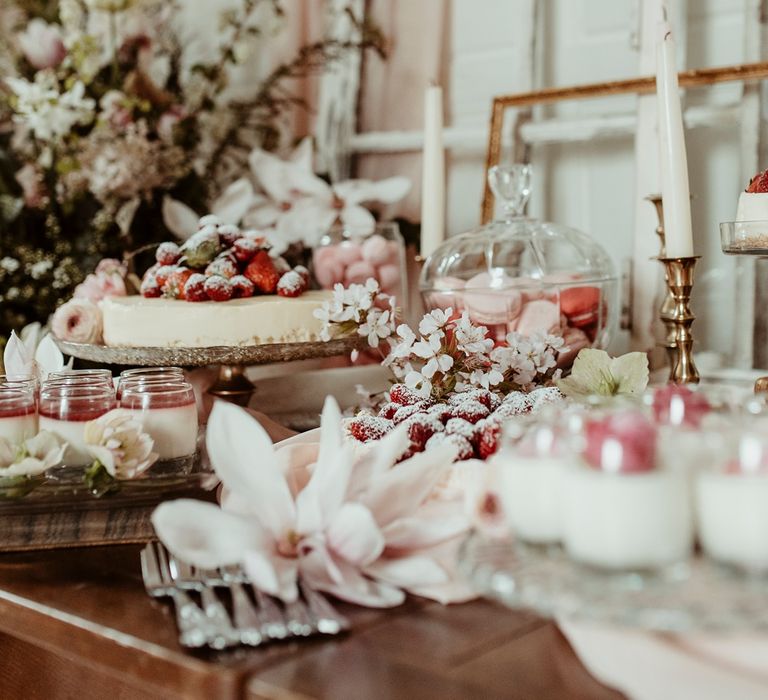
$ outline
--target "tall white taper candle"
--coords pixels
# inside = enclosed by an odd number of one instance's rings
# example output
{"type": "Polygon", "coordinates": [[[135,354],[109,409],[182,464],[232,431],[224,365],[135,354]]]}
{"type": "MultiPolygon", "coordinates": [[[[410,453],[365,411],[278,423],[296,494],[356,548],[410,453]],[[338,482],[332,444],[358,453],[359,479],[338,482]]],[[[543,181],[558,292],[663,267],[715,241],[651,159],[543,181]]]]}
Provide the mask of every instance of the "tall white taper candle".
{"type": "Polygon", "coordinates": [[[693,242],[690,203],[690,194],[684,131],[676,63],[676,49],[669,25],[663,21],[657,52],[657,71],[656,86],[657,90],[660,161],[666,252],[668,257],[687,257],[693,255],[693,242]]]}
{"type": "Polygon", "coordinates": [[[421,214],[421,241],[420,252],[425,259],[443,242],[445,233],[445,178],[443,132],[443,110],[442,87],[433,85],[428,87],[425,93],[424,110],[424,133],[421,214]]]}

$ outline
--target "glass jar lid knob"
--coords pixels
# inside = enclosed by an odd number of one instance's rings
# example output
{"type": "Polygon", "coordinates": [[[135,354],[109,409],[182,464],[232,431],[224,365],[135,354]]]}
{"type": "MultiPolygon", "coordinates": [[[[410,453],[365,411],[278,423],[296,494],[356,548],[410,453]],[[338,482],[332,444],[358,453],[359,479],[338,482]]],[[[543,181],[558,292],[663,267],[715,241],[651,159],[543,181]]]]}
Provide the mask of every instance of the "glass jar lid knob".
{"type": "Polygon", "coordinates": [[[508,219],[523,216],[525,208],[531,192],[531,164],[513,164],[511,165],[495,165],[488,170],[488,179],[490,187],[495,197],[502,203],[504,219],[508,219]]]}

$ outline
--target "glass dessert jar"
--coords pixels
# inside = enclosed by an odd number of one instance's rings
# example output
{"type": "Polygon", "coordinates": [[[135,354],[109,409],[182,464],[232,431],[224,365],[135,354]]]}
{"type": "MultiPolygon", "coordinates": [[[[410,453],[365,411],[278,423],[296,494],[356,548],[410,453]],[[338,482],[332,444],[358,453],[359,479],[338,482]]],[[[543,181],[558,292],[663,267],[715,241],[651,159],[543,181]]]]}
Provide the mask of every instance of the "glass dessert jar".
{"type": "Polygon", "coordinates": [[[6,439],[13,445],[17,445],[27,439],[36,436],[38,428],[38,420],[35,393],[31,385],[9,383],[0,385],[0,438],[6,439]]]}
{"type": "Polygon", "coordinates": [[[376,225],[375,230],[357,229],[350,227],[333,228],[324,236],[311,255],[314,277],[322,289],[332,289],[337,282],[347,286],[354,283],[363,284],[371,277],[377,280],[383,292],[395,297],[399,306],[403,305],[407,297],[405,245],[396,223],[382,223],[376,225]]]}
{"type": "Polygon", "coordinates": [[[130,381],[123,386],[120,398],[121,407],[133,413],[141,423],[145,432],[153,438],[155,451],[161,460],[170,460],[195,454],[197,443],[198,424],[196,402],[193,388],[188,382],[177,379],[166,379],[157,381],[143,382],[130,381]]]}
{"type": "Polygon", "coordinates": [[[45,383],[40,391],[39,408],[39,428],[53,433],[68,445],[65,455],[64,461],[67,466],[86,466],[93,461],[84,441],[84,427],[87,422],[95,419],[115,408],[116,403],[113,389],[101,383],[87,385],[54,383],[45,383]]]}
{"type": "Polygon", "coordinates": [[[522,215],[530,193],[530,165],[493,166],[487,175],[494,194],[503,204],[503,213],[500,219],[478,229],[450,238],[431,255],[424,265],[420,280],[420,291],[427,309],[451,307],[455,312],[467,311],[472,321],[489,328],[492,338],[502,343],[509,332],[516,332],[528,336],[538,332],[548,332],[562,336],[568,349],[560,354],[558,365],[568,369],[582,347],[606,347],[617,325],[619,305],[617,276],[611,259],[602,247],[583,233],[563,225],[536,220],[522,215]]]}

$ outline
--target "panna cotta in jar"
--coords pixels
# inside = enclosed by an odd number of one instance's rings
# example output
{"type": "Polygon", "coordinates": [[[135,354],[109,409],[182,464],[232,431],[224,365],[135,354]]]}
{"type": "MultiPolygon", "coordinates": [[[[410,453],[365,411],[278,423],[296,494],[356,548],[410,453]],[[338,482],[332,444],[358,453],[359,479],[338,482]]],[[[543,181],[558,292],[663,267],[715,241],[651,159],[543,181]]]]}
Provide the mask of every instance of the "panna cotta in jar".
{"type": "Polygon", "coordinates": [[[9,441],[12,445],[16,445],[36,435],[38,430],[38,420],[34,393],[31,388],[18,384],[1,384],[0,389],[0,437],[9,441]]]}
{"type": "Polygon", "coordinates": [[[765,422],[763,418],[760,432],[749,431],[740,435],[736,443],[736,455],[718,463],[716,468],[701,472],[696,479],[696,511],[699,540],[703,551],[714,560],[746,570],[757,572],[768,572],[768,439],[764,436],[765,422]]]}
{"type": "Polygon", "coordinates": [[[94,459],[87,447],[84,438],[84,428],[86,423],[103,415],[114,408],[116,403],[113,390],[100,382],[91,385],[81,384],[62,384],[55,382],[44,384],[41,390],[39,406],[39,428],[53,433],[63,442],[68,443],[63,462],[68,466],[88,466],[94,459]]]}
{"type": "Polygon", "coordinates": [[[196,453],[198,426],[196,401],[193,388],[184,380],[165,380],[144,382],[127,382],[123,384],[120,401],[123,408],[131,412],[140,421],[145,432],[153,438],[155,451],[161,460],[168,460],[189,456],[196,453]]]}
{"type": "Polygon", "coordinates": [[[660,570],[684,562],[691,554],[693,542],[693,520],[690,493],[685,473],[659,468],[656,462],[656,429],[640,411],[625,409],[602,418],[585,420],[582,463],[569,469],[563,481],[563,543],[568,555],[581,563],[616,571],[660,570]]]}
{"type": "Polygon", "coordinates": [[[552,420],[545,419],[540,423],[531,421],[529,427],[522,421],[511,422],[506,426],[501,450],[493,458],[492,463],[498,475],[502,504],[507,524],[516,537],[525,542],[536,544],[555,544],[562,540],[562,497],[563,479],[572,460],[568,456],[569,445],[560,426],[552,420]],[[525,431],[523,438],[518,438],[519,431],[525,431]]]}

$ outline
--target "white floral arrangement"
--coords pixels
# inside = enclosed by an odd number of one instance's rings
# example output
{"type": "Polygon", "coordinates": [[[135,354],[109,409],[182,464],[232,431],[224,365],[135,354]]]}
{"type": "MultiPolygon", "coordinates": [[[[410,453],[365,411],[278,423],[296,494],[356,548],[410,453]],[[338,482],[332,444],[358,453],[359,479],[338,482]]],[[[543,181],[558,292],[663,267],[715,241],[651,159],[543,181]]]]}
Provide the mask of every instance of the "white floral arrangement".
{"type": "Polygon", "coordinates": [[[334,285],[333,298],[314,311],[314,316],[323,322],[320,336],[321,340],[327,341],[333,338],[354,335],[365,337],[371,348],[378,348],[382,342],[390,338],[395,331],[396,311],[393,297],[381,293],[378,281],[369,278],[364,285],[353,284],[346,288],[340,284],[334,285]]]}
{"type": "MultiPolygon", "coordinates": [[[[12,485],[16,487],[22,487],[25,482],[43,474],[45,471],[61,464],[67,444],[60,441],[53,433],[46,431],[41,431],[35,436],[25,440],[18,444],[14,444],[4,437],[0,437],[0,483],[5,487],[12,485]]],[[[22,490],[18,495],[25,495],[26,490],[22,490]]]]}

